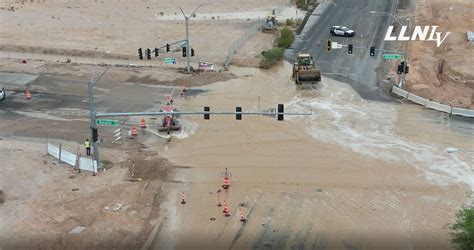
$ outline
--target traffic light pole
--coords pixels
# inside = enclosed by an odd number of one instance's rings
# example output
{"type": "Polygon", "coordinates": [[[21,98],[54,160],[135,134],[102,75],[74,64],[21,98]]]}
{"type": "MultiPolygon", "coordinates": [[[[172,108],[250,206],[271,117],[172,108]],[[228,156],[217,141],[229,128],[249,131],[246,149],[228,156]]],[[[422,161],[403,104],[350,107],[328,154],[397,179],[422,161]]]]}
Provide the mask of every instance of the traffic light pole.
{"type": "MultiPolygon", "coordinates": [[[[404,86],[406,81],[406,69],[408,62],[408,40],[407,40],[405,45],[404,62],[405,62],[403,66],[403,79],[399,87],[403,89],[404,86]]],[[[407,31],[409,31],[409,18],[407,18],[407,31]]]]}
{"type": "MultiPolygon", "coordinates": [[[[96,115],[93,98],[93,84],[94,86],[93,79],[92,80],[88,82],[88,98],[90,115],[91,127],[91,138],[93,149],[93,157],[97,164],[98,166],[99,162],[99,153],[98,144],[96,140],[94,140],[94,132],[97,128],[96,123],[96,115]]],[[[93,176],[97,175],[93,166],[93,176]]]]}
{"type": "MultiPolygon", "coordinates": [[[[190,59],[189,42],[189,34],[188,25],[190,16],[185,16],[186,34],[186,61],[187,67],[186,65],[187,70],[186,70],[189,74],[190,72],[190,59]]],[[[184,11],[183,14],[184,16],[184,11]]]]}

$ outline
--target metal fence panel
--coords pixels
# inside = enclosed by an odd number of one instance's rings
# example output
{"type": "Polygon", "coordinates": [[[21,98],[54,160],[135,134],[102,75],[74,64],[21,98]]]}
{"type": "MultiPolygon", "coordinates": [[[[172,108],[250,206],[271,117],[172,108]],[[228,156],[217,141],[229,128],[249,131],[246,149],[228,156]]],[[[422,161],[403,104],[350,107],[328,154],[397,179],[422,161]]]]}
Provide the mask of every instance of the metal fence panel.
{"type": "Polygon", "coordinates": [[[96,161],[88,158],[81,157],[80,160],[80,169],[83,170],[94,172],[97,172],[97,165],[96,161]]]}
{"type": "Polygon", "coordinates": [[[48,143],[47,144],[47,153],[52,156],[58,159],[59,157],[59,148],[52,144],[48,143]]]}
{"type": "Polygon", "coordinates": [[[66,163],[72,166],[75,166],[77,157],[76,155],[72,153],[65,150],[61,149],[61,161],[66,163]]]}

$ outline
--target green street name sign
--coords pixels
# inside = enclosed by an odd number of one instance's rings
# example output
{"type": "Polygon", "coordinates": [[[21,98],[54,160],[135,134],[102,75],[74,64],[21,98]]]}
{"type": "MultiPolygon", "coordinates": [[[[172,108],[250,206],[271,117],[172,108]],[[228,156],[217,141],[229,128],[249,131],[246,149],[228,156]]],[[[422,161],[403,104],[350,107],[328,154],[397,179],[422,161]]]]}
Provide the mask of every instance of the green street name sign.
{"type": "Polygon", "coordinates": [[[101,125],[117,126],[119,125],[119,121],[117,120],[102,120],[98,119],[100,120],[96,120],[96,124],[101,125]]]}
{"type": "Polygon", "coordinates": [[[383,59],[400,59],[401,57],[401,55],[399,54],[383,54],[383,59]]]}

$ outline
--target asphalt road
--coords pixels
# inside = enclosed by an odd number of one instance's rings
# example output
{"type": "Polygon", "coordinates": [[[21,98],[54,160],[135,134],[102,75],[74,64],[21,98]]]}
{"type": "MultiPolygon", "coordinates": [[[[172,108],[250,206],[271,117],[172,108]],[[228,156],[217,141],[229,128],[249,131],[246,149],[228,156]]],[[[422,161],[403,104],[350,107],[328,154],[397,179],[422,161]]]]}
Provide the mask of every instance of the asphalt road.
{"type": "Polygon", "coordinates": [[[385,78],[378,69],[382,61],[382,52],[376,52],[375,57],[371,57],[368,50],[372,45],[379,49],[384,47],[383,39],[388,25],[393,21],[389,15],[369,14],[373,10],[380,12],[389,12],[393,14],[396,8],[397,0],[331,0],[320,4],[313,12],[301,34],[296,38],[292,51],[286,54],[289,61],[298,52],[309,53],[315,58],[316,64],[321,70],[324,76],[348,83],[364,98],[368,99],[385,100],[389,99],[378,87],[380,81],[385,78]],[[346,26],[356,31],[356,36],[347,38],[330,35],[330,28],[335,25],[346,26]],[[350,43],[354,45],[353,54],[348,54],[347,48],[337,49],[327,52],[325,46],[328,39],[346,45],[350,43]],[[366,50],[357,48],[368,48],[366,50]]]}

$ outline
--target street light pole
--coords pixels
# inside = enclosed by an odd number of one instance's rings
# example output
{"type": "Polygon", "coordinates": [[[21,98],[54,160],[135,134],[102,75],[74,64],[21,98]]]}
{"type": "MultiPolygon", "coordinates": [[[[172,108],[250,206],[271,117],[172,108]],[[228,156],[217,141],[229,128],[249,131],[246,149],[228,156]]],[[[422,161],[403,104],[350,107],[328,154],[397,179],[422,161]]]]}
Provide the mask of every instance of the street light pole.
{"type": "Polygon", "coordinates": [[[110,52],[105,52],[105,53],[98,57],[98,58],[94,67],[93,73],[90,81],[88,81],[88,101],[90,114],[91,126],[91,138],[93,149],[93,157],[97,165],[95,167],[93,162],[93,168],[92,172],[94,177],[96,174],[96,168],[99,164],[99,154],[98,143],[94,138],[94,133],[97,129],[96,122],[96,113],[94,105],[93,96],[93,87],[98,80],[94,82],[94,79],[96,71],[97,65],[99,61],[104,55],[109,53],[110,52]]]}
{"type": "MultiPolygon", "coordinates": [[[[405,45],[404,62],[405,62],[403,68],[403,77],[401,82],[400,83],[399,87],[401,88],[405,85],[406,79],[406,69],[408,62],[408,46],[409,40],[407,40],[405,45]]],[[[396,22],[402,26],[404,25],[392,14],[388,12],[384,12],[370,11],[371,14],[381,14],[390,15],[396,22]]],[[[409,31],[409,23],[410,19],[408,18],[406,19],[407,23],[407,31],[409,31]]]]}
{"type": "Polygon", "coordinates": [[[190,73],[190,56],[191,58],[190,51],[189,34],[189,30],[188,28],[189,24],[189,20],[196,12],[199,8],[206,5],[216,4],[218,3],[207,3],[199,5],[194,11],[193,11],[191,15],[187,16],[185,14],[181,7],[179,7],[185,19],[185,23],[186,39],[186,69],[187,73],[190,73]]]}

